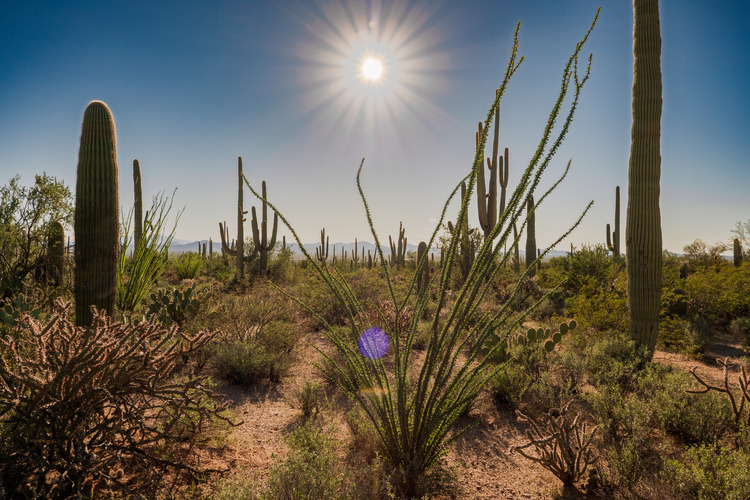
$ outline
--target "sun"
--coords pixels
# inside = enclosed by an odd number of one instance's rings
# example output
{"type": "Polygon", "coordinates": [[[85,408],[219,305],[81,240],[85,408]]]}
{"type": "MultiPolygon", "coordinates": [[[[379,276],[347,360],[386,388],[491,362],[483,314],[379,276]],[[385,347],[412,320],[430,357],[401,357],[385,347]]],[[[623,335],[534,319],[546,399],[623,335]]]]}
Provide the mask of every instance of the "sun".
{"type": "Polygon", "coordinates": [[[372,57],[367,57],[364,61],[361,67],[361,72],[363,77],[368,80],[372,81],[376,81],[382,77],[383,73],[383,63],[379,59],[372,57]]]}

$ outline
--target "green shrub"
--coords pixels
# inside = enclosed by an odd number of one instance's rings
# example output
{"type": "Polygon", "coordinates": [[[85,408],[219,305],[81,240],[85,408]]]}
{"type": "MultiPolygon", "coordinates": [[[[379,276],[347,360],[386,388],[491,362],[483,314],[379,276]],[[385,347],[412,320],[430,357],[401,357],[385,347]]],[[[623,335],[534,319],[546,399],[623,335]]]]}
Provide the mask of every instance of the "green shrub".
{"type": "Polygon", "coordinates": [[[598,392],[587,395],[604,440],[604,454],[607,459],[607,465],[598,465],[601,479],[609,489],[631,488],[645,475],[659,466],[659,455],[654,446],[652,432],[657,426],[656,416],[652,407],[635,394],[624,394],[618,386],[603,386],[598,392]]]}
{"type": "Polygon", "coordinates": [[[514,407],[518,406],[522,398],[532,383],[532,379],[525,371],[523,367],[511,361],[507,366],[496,374],[491,380],[489,384],[491,393],[498,404],[508,404],[514,407]]]}
{"type": "Polygon", "coordinates": [[[298,338],[295,325],[285,322],[273,322],[255,336],[244,340],[217,343],[211,346],[210,357],[210,362],[215,369],[219,377],[235,384],[252,385],[266,379],[277,383],[287,372],[291,362],[293,348],[298,338]]]}
{"type": "Polygon", "coordinates": [[[262,498],[272,500],[304,499],[309,500],[330,500],[338,497],[346,478],[346,470],[341,467],[341,463],[335,453],[333,442],[327,434],[308,424],[299,427],[293,431],[287,440],[290,450],[287,458],[273,465],[270,473],[266,491],[262,498]]]}
{"type": "Polygon", "coordinates": [[[685,460],[667,460],[664,469],[664,477],[674,490],[673,497],[702,500],[742,500],[750,498],[750,456],[740,450],[731,450],[715,444],[695,446],[688,449],[685,460]]]}
{"type": "Polygon", "coordinates": [[[583,284],[577,294],[567,299],[565,303],[565,316],[577,319],[580,330],[584,331],[590,329],[603,332],[627,333],[629,329],[627,302],[627,281],[624,273],[620,273],[612,285],[604,287],[599,285],[593,277],[583,278],[583,284]]]}
{"type": "Polygon", "coordinates": [[[205,264],[206,259],[201,254],[192,252],[184,252],[174,262],[174,269],[177,275],[180,280],[191,279],[195,279],[199,277],[205,264]]]}
{"type": "Polygon", "coordinates": [[[645,348],[636,346],[635,342],[629,339],[628,335],[614,334],[603,338],[588,345],[586,349],[586,358],[588,362],[588,371],[594,384],[598,386],[617,386],[625,390],[632,389],[639,373],[647,364],[649,360],[649,354],[645,348]]]}
{"type": "Polygon", "coordinates": [[[290,402],[291,406],[301,411],[304,421],[315,415],[317,415],[325,403],[325,394],[319,382],[311,380],[306,380],[304,384],[293,391],[290,402]]]}
{"type": "Polygon", "coordinates": [[[686,355],[696,359],[700,359],[704,352],[707,340],[698,327],[696,327],[690,320],[676,316],[665,317],[660,319],[658,329],[658,347],[661,349],[686,355]]]}
{"type": "Polygon", "coordinates": [[[687,390],[699,388],[690,374],[652,364],[642,375],[638,382],[638,386],[644,400],[648,401],[652,407],[660,427],[665,431],[676,436],[683,442],[688,444],[713,443],[734,426],[734,417],[728,399],[713,391],[703,394],[689,394],[687,390]]]}
{"type": "Polygon", "coordinates": [[[596,288],[605,288],[610,287],[614,278],[613,261],[606,247],[602,244],[596,245],[583,245],[581,249],[569,254],[565,257],[560,258],[560,263],[566,274],[564,286],[567,291],[574,295],[584,292],[593,283],[596,288]]]}
{"type": "Polygon", "coordinates": [[[746,263],[739,267],[728,265],[721,265],[717,270],[712,267],[698,269],[686,282],[684,287],[688,294],[689,309],[691,313],[700,316],[706,316],[721,324],[729,324],[732,319],[744,316],[750,316],[750,264],[746,263]]]}

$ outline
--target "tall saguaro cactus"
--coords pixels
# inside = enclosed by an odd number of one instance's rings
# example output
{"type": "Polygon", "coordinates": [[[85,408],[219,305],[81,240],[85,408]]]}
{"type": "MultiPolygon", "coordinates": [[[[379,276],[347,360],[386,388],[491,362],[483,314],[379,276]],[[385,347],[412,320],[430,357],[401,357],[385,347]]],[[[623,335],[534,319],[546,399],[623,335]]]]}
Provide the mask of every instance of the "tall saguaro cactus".
{"type": "Polygon", "coordinates": [[[53,221],[50,225],[48,232],[47,238],[46,279],[55,287],[62,285],[62,280],[64,261],[65,242],[64,227],[59,221],[53,221]]]}
{"type": "Polygon", "coordinates": [[[620,253],[620,187],[617,185],[615,193],[615,213],[614,230],[612,233],[610,224],[607,224],[606,229],[606,241],[608,249],[612,252],[614,258],[619,257],[620,253]]]}
{"type": "Polygon", "coordinates": [[[80,326],[91,325],[92,317],[90,307],[94,305],[112,314],[117,296],[117,268],[119,252],[119,216],[118,173],[115,124],[111,113],[106,104],[100,101],[92,101],[85,109],[80,142],[76,189],[76,201],[74,219],[75,245],[75,283],[76,323],[80,326]]]}
{"type": "Polygon", "coordinates": [[[244,211],[243,198],[243,177],[242,158],[238,156],[238,210],[236,251],[236,259],[237,275],[238,279],[242,279],[245,277],[244,268],[244,224],[246,211],[244,211]]]}
{"type": "Polygon", "coordinates": [[[653,353],[657,338],[661,296],[662,266],[662,240],[659,202],[660,188],[660,124],[662,105],[662,89],[660,59],[661,44],[658,0],[634,0],[634,28],[633,32],[634,72],[632,104],[632,120],[626,231],[626,249],[628,280],[628,300],[631,338],[639,344],[644,345],[653,353]]]}
{"type": "Polygon", "coordinates": [[[262,180],[262,194],[263,198],[262,207],[262,220],[259,228],[257,216],[255,207],[252,207],[251,228],[252,226],[253,242],[255,251],[259,252],[260,258],[259,263],[261,272],[266,272],[268,261],[268,252],[273,249],[276,241],[278,218],[278,214],[274,212],[272,234],[269,240],[268,235],[268,229],[267,208],[266,182],[262,180]]]}
{"type": "Polygon", "coordinates": [[[142,187],[140,166],[138,160],[134,158],[133,163],[134,198],[134,248],[137,248],[140,240],[142,236],[143,228],[142,187]]]}

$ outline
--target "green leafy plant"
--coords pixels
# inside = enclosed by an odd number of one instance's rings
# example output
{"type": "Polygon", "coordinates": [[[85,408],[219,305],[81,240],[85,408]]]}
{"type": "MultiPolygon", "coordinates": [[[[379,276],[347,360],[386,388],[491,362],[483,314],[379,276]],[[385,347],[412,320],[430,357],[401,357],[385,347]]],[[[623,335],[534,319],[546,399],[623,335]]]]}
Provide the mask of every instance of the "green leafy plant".
{"type": "Polygon", "coordinates": [[[168,201],[162,192],[153,198],[151,208],[147,212],[142,224],[141,235],[129,261],[126,257],[126,253],[131,241],[131,223],[134,219],[132,209],[128,215],[127,220],[123,224],[121,248],[118,265],[118,287],[117,306],[121,311],[133,312],[147,296],[157,279],[165,270],[167,262],[166,255],[175,233],[182,211],[177,213],[172,230],[165,235],[165,226],[173,204],[174,192],[168,201]]]}
{"type": "Polygon", "coordinates": [[[200,254],[192,252],[185,252],[176,259],[174,263],[174,268],[177,275],[180,280],[189,279],[195,279],[199,277],[205,264],[205,258],[200,254]]]}
{"type": "MultiPolygon", "coordinates": [[[[521,222],[522,232],[528,219],[524,217],[525,208],[568,130],[590,69],[590,61],[583,76],[578,73],[578,58],[598,17],[598,12],[588,32],[576,46],[564,69],[561,90],[550,114],[540,142],[502,214],[479,248],[461,288],[452,291],[450,303],[448,297],[452,273],[457,272],[459,249],[465,230],[460,221],[464,220],[471,202],[479,168],[484,168],[484,147],[492,120],[510,79],[517,68],[517,28],[511,55],[502,84],[495,95],[479,139],[472,169],[465,179],[467,185],[441,271],[430,280],[436,284],[436,312],[432,319],[432,335],[421,366],[415,364],[411,354],[413,342],[429,298],[426,292],[416,293],[417,272],[413,274],[404,299],[397,299],[390,270],[380,244],[361,183],[363,160],[357,173],[357,183],[395,314],[393,332],[372,328],[363,306],[339,271],[323,264],[305,251],[297,234],[286,219],[272,203],[268,203],[291,232],[307,260],[343,309],[349,331],[344,335],[319,316],[341,360],[328,356],[328,362],[338,374],[337,380],[367,413],[383,443],[384,457],[396,470],[400,489],[405,495],[418,496],[424,490],[426,476],[444,454],[449,443],[462,433],[453,431],[454,424],[470,407],[484,386],[502,367],[491,364],[499,344],[488,352],[481,352],[490,335],[505,330],[508,336],[526,316],[513,315],[507,303],[496,312],[479,312],[478,307],[485,297],[498,270],[510,257],[502,251],[511,238],[514,222],[521,222]],[[562,104],[571,89],[573,94],[567,116],[554,137],[554,125],[561,112],[562,104]],[[411,320],[404,327],[399,319],[407,309],[411,312],[411,320]]],[[[448,198],[427,246],[431,248],[445,220],[449,204],[461,187],[461,181],[448,198]]],[[[536,199],[538,208],[567,173],[567,167],[562,177],[536,199]]],[[[580,217],[563,236],[551,245],[556,244],[578,225],[580,217]]],[[[417,264],[417,271],[426,264],[426,257],[417,264]]],[[[254,195],[260,199],[262,195],[250,186],[254,195]]]]}
{"type": "Polygon", "coordinates": [[[304,421],[319,413],[325,401],[325,395],[319,382],[311,380],[306,380],[304,384],[294,390],[291,396],[291,405],[301,411],[304,421]]]}
{"type": "Polygon", "coordinates": [[[674,489],[672,496],[677,497],[704,500],[742,500],[750,497],[750,456],[739,450],[732,450],[713,444],[692,447],[688,449],[685,459],[679,460],[668,460],[664,468],[664,475],[667,482],[674,489]]]}

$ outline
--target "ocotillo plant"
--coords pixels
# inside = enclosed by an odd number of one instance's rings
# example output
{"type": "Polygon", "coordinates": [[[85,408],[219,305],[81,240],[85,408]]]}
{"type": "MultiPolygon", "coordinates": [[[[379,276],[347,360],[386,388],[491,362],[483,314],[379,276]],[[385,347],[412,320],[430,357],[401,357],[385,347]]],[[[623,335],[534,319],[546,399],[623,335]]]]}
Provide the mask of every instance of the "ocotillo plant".
{"type": "Polygon", "coordinates": [[[325,234],[325,227],[321,231],[321,246],[316,249],[316,259],[324,265],[327,261],[329,253],[329,238],[325,234]]]}
{"type": "Polygon", "coordinates": [[[398,267],[404,265],[405,261],[407,238],[404,237],[405,230],[401,221],[400,224],[397,242],[395,244],[389,234],[389,242],[391,250],[391,265],[398,267]]]}
{"type": "Polygon", "coordinates": [[[536,272],[536,266],[532,265],[537,257],[537,249],[535,231],[535,209],[533,196],[529,196],[527,203],[526,241],[525,252],[525,257],[527,270],[527,274],[532,278],[536,272]]]}
{"type": "Polygon", "coordinates": [[[137,159],[133,159],[133,166],[134,198],[134,247],[137,247],[141,239],[143,232],[143,213],[142,190],[141,172],[139,162],[137,159]]]}
{"type": "Polygon", "coordinates": [[[80,141],[76,189],[76,202],[74,218],[75,246],[75,279],[76,325],[89,326],[92,320],[91,305],[113,314],[117,292],[117,281],[119,246],[119,205],[115,123],[109,108],[102,101],[92,101],[85,110],[80,141]]]}
{"type": "MultiPolygon", "coordinates": [[[[513,333],[529,313],[517,315],[510,305],[521,292],[523,282],[519,280],[510,299],[496,312],[482,312],[480,305],[492,288],[492,278],[509,257],[501,251],[511,232],[513,223],[522,218],[526,201],[535,191],[546,169],[569,129],[583,87],[589,76],[590,58],[584,74],[578,74],[578,57],[588,37],[589,30],[568,61],[563,72],[561,90],[553,106],[538,146],[509,200],[505,213],[481,245],[469,275],[460,288],[450,290],[450,277],[457,267],[462,224],[458,223],[447,249],[438,284],[429,342],[418,366],[414,366],[413,344],[428,303],[428,294],[415,294],[418,275],[414,274],[404,296],[396,291],[361,183],[363,160],[357,173],[357,185],[380,262],[394,316],[392,332],[372,326],[364,305],[341,274],[320,263],[305,250],[297,233],[277,208],[269,204],[295,238],[310,267],[316,271],[341,306],[347,325],[345,330],[333,327],[320,315],[316,315],[326,328],[325,334],[335,347],[335,355],[324,355],[328,369],[342,389],[360,405],[376,430],[384,457],[398,473],[400,493],[410,498],[424,495],[425,475],[446,452],[449,444],[461,434],[453,429],[459,418],[466,413],[486,385],[505,365],[492,365],[493,349],[483,354],[482,349],[491,334],[502,334],[506,337],[513,333]],[[411,321],[401,321],[407,309],[412,311],[411,321]],[[570,110],[563,110],[563,103],[569,103],[570,110]],[[554,127],[559,116],[563,124],[554,127]],[[565,99],[572,88],[573,98],[565,99]]],[[[478,168],[483,168],[486,133],[502,94],[496,94],[485,122],[484,135],[474,157],[471,170],[464,179],[468,183],[457,221],[466,217],[473,202],[478,168]]],[[[446,214],[460,187],[460,181],[447,198],[428,244],[432,247],[446,220],[446,214]]],[[[517,33],[502,89],[516,69],[517,33]]],[[[568,173],[567,168],[561,178],[537,199],[537,208],[568,173]]],[[[549,246],[553,247],[569,235],[569,230],[549,246]]],[[[590,205],[571,227],[577,227],[590,205]]],[[[262,196],[250,186],[256,197],[262,196]]]]}
{"type": "Polygon", "coordinates": [[[56,288],[62,284],[62,280],[64,260],[64,252],[65,238],[63,225],[58,221],[54,221],[50,225],[48,232],[47,239],[46,274],[46,279],[56,288]]]}
{"type": "MultiPolygon", "coordinates": [[[[268,254],[274,247],[276,243],[277,228],[278,222],[278,215],[274,214],[272,233],[269,240],[268,235],[267,202],[262,200],[262,220],[259,228],[255,206],[252,207],[251,221],[254,249],[260,254],[259,266],[262,273],[267,272],[268,260],[268,254]]],[[[267,200],[266,186],[266,182],[262,181],[262,190],[263,200],[267,200]]]]}
{"type": "Polygon", "coordinates": [[[428,248],[426,242],[421,241],[418,246],[417,252],[416,271],[418,275],[417,286],[417,293],[421,293],[429,289],[430,275],[429,261],[427,257],[427,252],[428,248]]]}
{"type": "Polygon", "coordinates": [[[617,185],[615,193],[615,212],[614,231],[611,232],[610,224],[607,224],[606,229],[606,241],[608,249],[612,252],[614,258],[619,257],[620,253],[620,187],[617,185]]]}
{"type": "Polygon", "coordinates": [[[661,43],[658,0],[633,0],[634,14],[633,44],[634,64],[632,98],[632,118],[626,229],[626,255],[628,279],[628,304],[630,324],[630,336],[638,345],[644,345],[653,354],[657,340],[662,288],[662,245],[661,222],[659,203],[661,162],[660,147],[660,123],[662,107],[661,43]]]}

